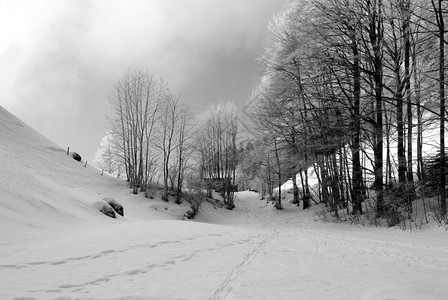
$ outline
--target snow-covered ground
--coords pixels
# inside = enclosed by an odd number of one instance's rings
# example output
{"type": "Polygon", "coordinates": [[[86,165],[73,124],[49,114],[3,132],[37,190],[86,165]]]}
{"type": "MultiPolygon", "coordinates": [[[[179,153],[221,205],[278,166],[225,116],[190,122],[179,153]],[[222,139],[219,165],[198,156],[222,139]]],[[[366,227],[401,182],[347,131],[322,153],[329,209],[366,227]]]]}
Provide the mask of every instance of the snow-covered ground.
{"type": "Polygon", "coordinates": [[[101,175],[99,171],[76,161],[66,155],[64,151],[0,108],[0,299],[441,299],[448,299],[448,232],[433,225],[413,232],[396,229],[365,227],[343,224],[314,222],[314,213],[317,207],[305,211],[286,202],[284,211],[277,211],[253,192],[242,192],[237,194],[235,210],[229,211],[204,203],[196,221],[185,221],[180,219],[188,207],[132,195],[124,182],[101,175]],[[104,216],[95,209],[95,204],[105,197],[113,197],[124,206],[126,216],[113,219],[104,216]]]}

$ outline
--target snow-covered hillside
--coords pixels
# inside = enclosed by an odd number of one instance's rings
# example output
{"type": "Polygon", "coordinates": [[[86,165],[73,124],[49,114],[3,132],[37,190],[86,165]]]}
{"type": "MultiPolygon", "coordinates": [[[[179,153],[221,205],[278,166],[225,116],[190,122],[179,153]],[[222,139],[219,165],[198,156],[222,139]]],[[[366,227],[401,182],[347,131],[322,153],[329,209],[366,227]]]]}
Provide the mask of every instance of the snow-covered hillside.
{"type": "Polygon", "coordinates": [[[61,149],[0,107],[0,299],[441,299],[448,299],[447,281],[448,275],[448,233],[444,229],[428,226],[423,230],[411,232],[395,229],[357,227],[353,225],[315,222],[314,214],[318,207],[304,211],[286,201],[284,210],[279,212],[252,192],[237,192],[234,211],[229,211],[204,203],[196,221],[184,221],[180,218],[188,207],[132,195],[125,182],[101,175],[99,171],[74,160],[61,149]],[[97,211],[94,204],[105,197],[112,197],[124,206],[126,216],[115,219],[108,218],[97,211]]]}
{"type": "Polygon", "coordinates": [[[117,222],[102,215],[95,207],[95,203],[106,197],[112,197],[117,200],[126,199],[126,213],[135,217],[157,219],[151,207],[141,209],[142,196],[131,196],[124,181],[106,176],[100,176],[100,171],[90,166],[84,167],[85,161],[77,162],[70,155],[66,155],[66,150],[48,140],[1,107],[0,108],[0,208],[1,235],[3,242],[8,235],[16,236],[45,228],[55,229],[59,227],[88,224],[100,224],[117,222]]]}

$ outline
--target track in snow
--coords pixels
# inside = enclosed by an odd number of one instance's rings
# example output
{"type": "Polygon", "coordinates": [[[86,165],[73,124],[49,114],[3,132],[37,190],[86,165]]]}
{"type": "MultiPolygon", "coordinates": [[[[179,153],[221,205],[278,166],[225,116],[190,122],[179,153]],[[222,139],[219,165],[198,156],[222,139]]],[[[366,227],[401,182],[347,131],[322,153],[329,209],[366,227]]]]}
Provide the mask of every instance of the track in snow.
{"type": "Polygon", "coordinates": [[[229,298],[232,294],[233,290],[243,281],[245,276],[250,269],[252,264],[256,261],[261,259],[272,247],[275,242],[276,234],[266,236],[261,243],[255,245],[255,247],[251,249],[243,259],[241,263],[234,267],[230,273],[216,290],[213,295],[210,299],[216,300],[225,299],[229,298]]]}
{"type": "Polygon", "coordinates": [[[216,211],[210,206],[204,209],[203,214],[219,213],[225,215],[223,226],[183,221],[124,222],[113,227],[98,228],[87,235],[83,232],[74,232],[63,239],[43,240],[29,248],[11,245],[23,249],[16,252],[6,249],[11,255],[0,257],[0,299],[12,299],[16,297],[41,299],[72,298],[87,299],[130,299],[334,299],[447,299],[446,282],[448,275],[448,238],[446,232],[411,233],[391,229],[359,228],[350,225],[314,222],[310,213],[291,207],[279,212],[253,193],[241,193],[236,200],[237,207],[231,212],[216,211]]]}

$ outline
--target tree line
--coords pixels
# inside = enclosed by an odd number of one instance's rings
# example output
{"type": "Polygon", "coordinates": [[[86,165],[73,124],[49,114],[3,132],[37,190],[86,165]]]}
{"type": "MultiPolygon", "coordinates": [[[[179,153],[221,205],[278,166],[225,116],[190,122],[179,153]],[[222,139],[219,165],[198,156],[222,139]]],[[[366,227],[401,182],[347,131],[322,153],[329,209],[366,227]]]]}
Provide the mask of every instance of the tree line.
{"type": "Polygon", "coordinates": [[[440,215],[446,215],[445,173],[445,122],[446,118],[445,99],[445,32],[444,18],[447,14],[447,2],[439,0],[296,0],[274,17],[268,29],[270,45],[260,60],[265,72],[245,111],[252,121],[252,130],[257,137],[255,142],[270,150],[264,160],[275,177],[278,206],[281,209],[281,183],[292,177],[295,203],[302,197],[306,209],[311,198],[308,172],[312,169],[319,181],[319,187],[315,194],[337,214],[338,209],[345,208],[355,214],[362,214],[365,199],[374,197],[376,213],[379,217],[393,208],[384,194],[391,190],[401,194],[400,204],[409,208],[417,193],[417,183],[427,181],[428,168],[436,166],[438,192],[440,215]],[[428,141],[424,134],[428,127],[439,127],[436,151],[431,165],[423,151],[428,141]],[[295,174],[300,174],[300,194],[295,174]]]}

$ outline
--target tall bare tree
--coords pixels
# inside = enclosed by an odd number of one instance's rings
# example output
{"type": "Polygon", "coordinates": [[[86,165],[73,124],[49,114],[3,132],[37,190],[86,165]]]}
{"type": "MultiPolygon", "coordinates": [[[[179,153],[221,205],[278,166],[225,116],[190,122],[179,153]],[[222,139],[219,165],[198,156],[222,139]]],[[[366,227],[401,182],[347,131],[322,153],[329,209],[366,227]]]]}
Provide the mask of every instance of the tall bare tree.
{"type": "Polygon", "coordinates": [[[219,189],[224,198],[224,203],[227,209],[234,209],[234,196],[236,175],[237,155],[236,140],[238,132],[236,107],[232,102],[225,105],[219,105],[215,108],[204,113],[200,121],[200,127],[197,134],[196,140],[197,148],[200,153],[201,167],[201,174],[202,180],[207,181],[210,193],[211,188],[219,189]]]}
{"type": "Polygon", "coordinates": [[[154,126],[157,120],[161,103],[166,94],[166,86],[162,81],[156,80],[152,74],[145,72],[136,71],[136,72],[126,74],[118,81],[110,98],[112,129],[114,134],[119,137],[127,176],[133,190],[133,193],[137,194],[139,189],[145,190],[147,181],[148,171],[151,166],[151,159],[150,142],[153,132],[154,126]]]}

